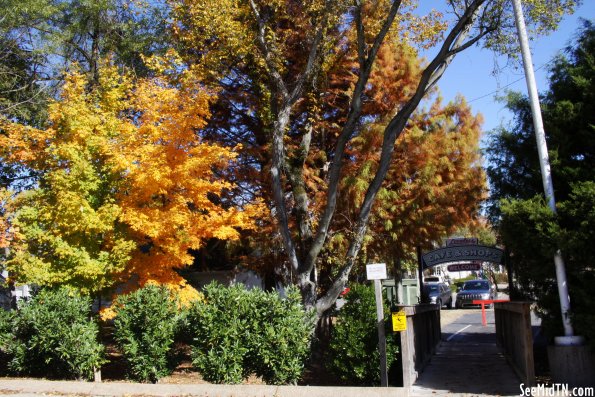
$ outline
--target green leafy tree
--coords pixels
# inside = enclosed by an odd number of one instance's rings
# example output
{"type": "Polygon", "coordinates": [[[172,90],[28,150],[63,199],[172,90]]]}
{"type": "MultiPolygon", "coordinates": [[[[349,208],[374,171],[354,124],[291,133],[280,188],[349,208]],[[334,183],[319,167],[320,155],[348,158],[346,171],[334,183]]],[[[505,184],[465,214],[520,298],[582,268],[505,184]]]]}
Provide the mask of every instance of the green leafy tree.
{"type": "Polygon", "coordinates": [[[59,78],[64,67],[69,68],[75,61],[89,75],[91,81],[98,82],[101,60],[111,54],[119,65],[132,69],[140,75],[146,74],[148,70],[142,61],[141,55],[149,55],[161,50],[168,41],[166,6],[163,2],[156,1],[108,0],[93,1],[89,0],[53,0],[49,1],[31,0],[20,1],[2,0],[0,4],[5,14],[0,24],[7,37],[11,37],[19,47],[35,54],[44,76],[49,79],[59,78]]]}
{"type": "Polygon", "coordinates": [[[117,92],[106,90],[103,97],[97,92],[89,94],[85,92],[85,78],[79,74],[73,74],[65,85],[61,100],[50,107],[51,128],[43,130],[26,127],[20,124],[4,122],[2,126],[8,133],[0,138],[3,144],[2,155],[12,163],[36,170],[41,175],[35,188],[21,192],[10,204],[10,225],[13,232],[9,258],[4,262],[17,281],[46,286],[69,285],[87,294],[98,294],[116,281],[114,275],[122,271],[130,259],[130,253],[137,245],[126,235],[124,226],[118,219],[122,209],[114,202],[120,174],[110,162],[112,151],[108,143],[115,135],[120,123],[110,101],[117,92]]]}
{"type": "Polygon", "coordinates": [[[516,280],[525,296],[538,302],[540,314],[547,332],[551,337],[562,333],[555,269],[552,260],[555,250],[561,248],[565,260],[572,311],[572,320],[577,332],[594,341],[592,308],[593,302],[591,290],[595,275],[591,263],[594,254],[593,241],[595,186],[595,114],[594,110],[595,68],[595,30],[591,22],[585,22],[574,46],[568,48],[567,53],[556,58],[550,72],[550,90],[543,95],[543,116],[552,165],[552,173],[558,207],[556,216],[546,206],[541,187],[536,146],[526,100],[517,95],[512,96],[517,122],[513,131],[500,130],[492,137],[488,151],[490,183],[494,186],[492,200],[492,214],[500,223],[499,229],[503,243],[511,253],[516,280]]]}
{"type": "MultiPolygon", "coordinates": [[[[571,192],[571,184],[578,181],[595,180],[595,142],[593,128],[595,124],[595,67],[594,63],[595,31],[591,22],[585,21],[574,46],[568,47],[565,54],[561,54],[554,59],[549,74],[550,89],[541,96],[542,113],[551,164],[552,175],[557,201],[565,201],[571,192]]],[[[510,128],[501,127],[490,134],[486,152],[488,163],[486,171],[490,182],[490,213],[493,221],[497,222],[499,214],[499,200],[506,198],[528,199],[543,191],[537,151],[529,102],[527,98],[518,93],[510,93],[507,98],[507,106],[515,116],[510,128]]]]}
{"type": "MultiPolygon", "coordinates": [[[[142,56],[162,52],[169,41],[166,12],[167,8],[163,2],[152,1],[120,0],[79,1],[67,0],[0,0],[1,15],[0,20],[0,117],[38,128],[44,128],[47,121],[47,108],[50,100],[58,97],[65,70],[71,70],[76,62],[78,70],[86,73],[90,82],[98,84],[101,61],[110,55],[115,63],[133,70],[137,76],[147,75],[149,71],[142,61],[142,56]]],[[[17,190],[29,189],[38,182],[39,174],[33,169],[11,163],[0,157],[0,186],[17,190]]]]}
{"type": "Polygon", "coordinates": [[[592,286],[595,281],[595,273],[591,265],[591,259],[595,253],[592,242],[595,219],[594,205],[595,201],[595,183],[589,181],[574,184],[569,199],[559,204],[557,217],[553,214],[543,199],[538,196],[532,199],[503,201],[502,208],[503,214],[499,229],[502,240],[511,254],[511,258],[515,280],[523,296],[537,302],[537,312],[547,335],[551,338],[563,334],[561,314],[555,269],[552,259],[555,251],[560,248],[564,255],[572,311],[571,318],[576,333],[587,337],[591,345],[595,340],[595,334],[593,326],[595,318],[592,313],[592,307],[595,303],[592,292],[592,286]]]}

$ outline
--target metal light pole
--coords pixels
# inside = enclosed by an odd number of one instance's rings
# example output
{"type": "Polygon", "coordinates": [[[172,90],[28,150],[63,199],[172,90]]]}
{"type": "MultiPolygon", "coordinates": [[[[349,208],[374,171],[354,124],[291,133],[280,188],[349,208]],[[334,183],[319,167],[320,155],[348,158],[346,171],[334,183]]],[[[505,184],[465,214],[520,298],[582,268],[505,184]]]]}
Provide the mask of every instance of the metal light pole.
{"type": "MultiPolygon", "coordinates": [[[[515,20],[521,48],[524,69],[531,107],[536,138],[543,185],[549,207],[555,215],[556,207],[549,159],[539,101],[525,23],[522,11],[521,0],[513,0],[513,4],[515,15],[515,20]]],[[[558,249],[554,256],[555,268],[565,336],[556,338],[556,343],[562,345],[582,344],[583,337],[575,337],[569,315],[570,311],[570,303],[565,266],[560,250],[558,249]]]]}

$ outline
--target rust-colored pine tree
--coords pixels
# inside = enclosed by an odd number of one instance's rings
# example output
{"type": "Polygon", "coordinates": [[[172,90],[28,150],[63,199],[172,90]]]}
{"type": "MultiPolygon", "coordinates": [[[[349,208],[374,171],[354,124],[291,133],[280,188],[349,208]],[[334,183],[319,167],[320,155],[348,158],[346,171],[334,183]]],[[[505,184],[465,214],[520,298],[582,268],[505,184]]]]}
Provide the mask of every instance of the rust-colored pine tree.
{"type": "MultiPolygon", "coordinates": [[[[460,99],[443,107],[438,98],[428,111],[414,116],[410,125],[395,144],[395,159],[391,164],[384,182],[378,193],[372,212],[366,237],[363,259],[382,260],[396,265],[411,260],[415,255],[415,246],[427,248],[459,229],[473,227],[478,221],[480,205],[486,194],[486,183],[480,157],[479,142],[481,127],[481,117],[473,115],[464,100],[460,99]]],[[[339,211],[352,223],[366,191],[361,188],[366,186],[378,166],[381,137],[378,124],[371,124],[354,142],[354,155],[358,158],[349,168],[349,176],[344,179],[344,193],[339,211]]]]}
{"type": "MultiPolygon", "coordinates": [[[[510,50],[510,4],[499,0],[447,1],[453,19],[449,21],[436,11],[420,18],[414,11],[415,2],[395,1],[334,1],[320,0],[292,1],[172,0],[175,29],[185,59],[203,70],[204,81],[218,87],[227,103],[219,103],[219,108],[232,117],[217,117],[209,134],[221,140],[244,142],[248,151],[242,164],[253,164],[252,171],[262,182],[251,184],[257,193],[261,193],[271,208],[282,253],[307,307],[312,308],[320,315],[331,307],[347,281],[364,242],[374,203],[390,170],[397,140],[412,123],[420,104],[433,89],[456,54],[477,43],[503,51],[510,50]],[[382,120],[383,124],[379,159],[350,229],[345,257],[329,281],[329,288],[321,289],[315,276],[316,269],[334,230],[346,169],[353,161],[354,138],[362,134],[365,126],[382,120]],[[395,43],[437,45],[434,57],[420,68],[419,75],[402,95],[390,91],[391,83],[378,76],[378,82],[372,81],[381,52],[395,43]],[[382,115],[370,113],[382,107],[378,100],[389,110],[382,115]]],[[[552,28],[561,14],[574,8],[574,1],[568,0],[549,10],[545,0],[530,0],[527,21],[544,31],[552,28]]]]}

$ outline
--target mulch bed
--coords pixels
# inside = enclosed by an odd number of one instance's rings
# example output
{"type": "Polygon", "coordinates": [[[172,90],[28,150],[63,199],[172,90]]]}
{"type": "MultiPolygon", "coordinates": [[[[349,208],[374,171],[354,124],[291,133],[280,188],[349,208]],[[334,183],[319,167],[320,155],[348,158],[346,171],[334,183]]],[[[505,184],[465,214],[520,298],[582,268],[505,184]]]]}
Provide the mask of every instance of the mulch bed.
{"type": "MultiPolygon", "coordinates": [[[[174,354],[177,360],[178,364],[172,374],[159,380],[160,384],[205,384],[209,383],[202,378],[201,374],[192,367],[190,348],[187,344],[177,343],[174,348],[174,354]]],[[[343,385],[343,382],[332,375],[323,365],[324,361],[321,354],[316,354],[312,359],[307,362],[301,379],[297,385],[326,386],[338,386],[343,385]]],[[[106,346],[106,356],[109,362],[102,366],[101,371],[102,381],[107,382],[117,382],[128,381],[126,374],[126,362],[123,356],[118,350],[114,342],[108,338],[104,338],[104,342],[106,346]]],[[[253,375],[244,381],[243,384],[247,384],[264,385],[265,383],[262,379],[253,375]]]]}

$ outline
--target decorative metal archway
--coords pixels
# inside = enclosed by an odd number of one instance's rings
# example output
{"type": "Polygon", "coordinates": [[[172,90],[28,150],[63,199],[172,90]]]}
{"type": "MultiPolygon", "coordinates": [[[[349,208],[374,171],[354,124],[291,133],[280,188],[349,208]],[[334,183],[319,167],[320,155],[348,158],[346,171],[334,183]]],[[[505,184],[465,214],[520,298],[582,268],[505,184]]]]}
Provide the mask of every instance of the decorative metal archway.
{"type": "Polygon", "coordinates": [[[497,263],[503,265],[505,260],[504,251],[498,248],[480,245],[462,245],[460,246],[453,246],[437,249],[423,254],[421,259],[422,270],[444,263],[468,261],[477,261],[497,263]]]}
{"type": "MultiPolygon", "coordinates": [[[[497,263],[506,266],[506,256],[504,250],[494,247],[479,245],[461,245],[459,246],[452,246],[441,248],[422,254],[420,248],[418,248],[418,267],[420,290],[423,289],[423,270],[445,263],[477,261],[497,263]]],[[[509,268],[509,286],[512,292],[512,282],[510,270],[509,268]]]]}

